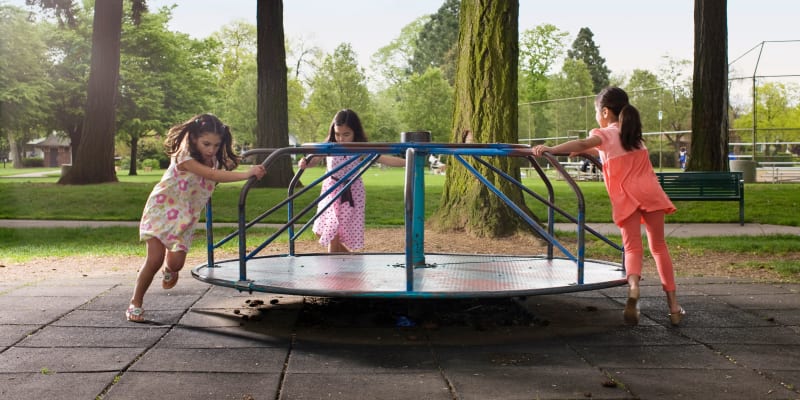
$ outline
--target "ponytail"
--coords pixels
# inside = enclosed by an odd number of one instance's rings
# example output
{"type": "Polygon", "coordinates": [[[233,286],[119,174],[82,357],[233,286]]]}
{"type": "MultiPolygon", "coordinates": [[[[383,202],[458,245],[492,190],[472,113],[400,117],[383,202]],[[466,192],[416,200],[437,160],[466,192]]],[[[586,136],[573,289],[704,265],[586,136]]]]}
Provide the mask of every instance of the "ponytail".
{"type": "Polygon", "coordinates": [[[626,152],[642,148],[642,127],[640,115],[637,109],[629,103],[629,99],[627,93],[622,89],[615,87],[607,87],[598,94],[595,101],[600,108],[604,107],[610,110],[619,119],[621,143],[626,152]]]}
{"type": "Polygon", "coordinates": [[[627,103],[621,110],[618,116],[620,127],[621,144],[626,151],[630,151],[642,148],[642,126],[639,111],[633,106],[627,103]]]}

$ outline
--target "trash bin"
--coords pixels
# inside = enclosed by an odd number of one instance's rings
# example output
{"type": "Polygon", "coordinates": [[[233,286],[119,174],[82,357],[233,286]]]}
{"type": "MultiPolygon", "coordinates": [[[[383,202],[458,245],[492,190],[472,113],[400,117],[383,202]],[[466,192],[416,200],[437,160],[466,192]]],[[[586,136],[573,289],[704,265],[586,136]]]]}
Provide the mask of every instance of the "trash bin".
{"type": "Polygon", "coordinates": [[[731,159],[729,162],[729,168],[731,172],[742,172],[743,179],[745,183],[752,183],[756,182],[756,162],[751,160],[731,159]]]}
{"type": "Polygon", "coordinates": [[[61,176],[65,176],[69,171],[72,165],[70,164],[62,164],[61,167],[61,176]]]}

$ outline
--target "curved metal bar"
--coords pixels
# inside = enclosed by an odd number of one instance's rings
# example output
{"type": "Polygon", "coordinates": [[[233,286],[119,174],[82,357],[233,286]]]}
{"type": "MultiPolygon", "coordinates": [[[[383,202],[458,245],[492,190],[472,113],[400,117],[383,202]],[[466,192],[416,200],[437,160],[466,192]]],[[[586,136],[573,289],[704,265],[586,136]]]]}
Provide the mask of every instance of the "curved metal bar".
{"type": "MultiPolygon", "coordinates": [[[[294,241],[318,216],[320,211],[298,231],[294,233],[294,224],[302,217],[306,215],[325,197],[340,188],[347,189],[355,179],[362,176],[381,154],[393,154],[404,153],[416,164],[417,158],[429,153],[451,155],[503,201],[534,230],[547,239],[549,244],[548,259],[553,259],[552,250],[554,245],[578,265],[578,284],[583,285],[585,230],[601,238],[607,243],[619,247],[592,229],[585,226],[585,201],[576,183],[552,155],[545,153],[545,157],[576,193],[578,204],[578,216],[574,217],[556,206],[553,187],[542,168],[530,154],[530,147],[526,145],[504,144],[463,144],[410,142],[406,143],[326,143],[279,149],[258,149],[247,152],[243,155],[268,154],[261,164],[267,168],[280,157],[293,154],[332,155],[361,155],[359,164],[328,190],[298,214],[294,215],[294,200],[340,169],[328,173],[300,191],[295,193],[302,171],[293,177],[286,199],[249,223],[245,222],[245,207],[247,195],[255,180],[251,178],[244,185],[240,194],[238,231],[240,256],[239,260],[239,281],[234,285],[238,288],[252,288],[252,282],[247,281],[246,262],[282,233],[289,231],[290,255],[294,256],[294,241]],[[548,226],[546,231],[466,160],[464,156],[470,156],[526,193],[548,206],[548,226]],[[514,156],[528,159],[547,187],[548,200],[524,186],[520,181],[482,159],[495,156],[514,156]],[[263,243],[250,253],[246,254],[246,230],[284,205],[288,208],[288,221],[263,243]],[[555,211],[577,224],[578,246],[577,256],[573,255],[555,239],[553,224],[555,211]]],[[[415,182],[421,179],[425,163],[422,159],[422,168],[407,168],[407,206],[411,203],[411,215],[415,214],[413,194],[415,190],[424,191],[424,183],[415,189],[408,179],[415,182]]],[[[413,252],[407,248],[407,263],[406,292],[414,293],[414,277],[413,270],[417,261],[412,254],[420,256],[424,262],[424,251],[413,252]]],[[[410,222],[411,242],[416,241],[413,232],[424,229],[424,220],[418,223],[413,217],[410,222]]],[[[209,247],[209,266],[214,266],[213,251],[209,247]]],[[[209,206],[207,226],[211,231],[211,215],[209,206]]],[[[207,241],[213,242],[212,236],[208,234],[207,241]]]]}

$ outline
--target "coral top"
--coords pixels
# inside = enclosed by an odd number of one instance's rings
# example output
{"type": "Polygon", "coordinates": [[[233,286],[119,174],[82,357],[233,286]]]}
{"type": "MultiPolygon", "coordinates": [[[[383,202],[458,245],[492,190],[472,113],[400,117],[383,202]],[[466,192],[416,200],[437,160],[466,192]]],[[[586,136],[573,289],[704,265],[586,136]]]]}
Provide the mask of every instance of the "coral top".
{"type": "Polygon", "coordinates": [[[589,134],[601,138],[601,145],[597,146],[603,166],[604,181],[607,189],[612,207],[612,219],[616,225],[621,226],[622,222],[637,210],[648,212],[663,210],[669,215],[677,210],[661,187],[649,159],[649,153],[644,145],[639,149],[627,152],[621,145],[619,125],[613,122],[609,127],[593,129],[589,134]]]}

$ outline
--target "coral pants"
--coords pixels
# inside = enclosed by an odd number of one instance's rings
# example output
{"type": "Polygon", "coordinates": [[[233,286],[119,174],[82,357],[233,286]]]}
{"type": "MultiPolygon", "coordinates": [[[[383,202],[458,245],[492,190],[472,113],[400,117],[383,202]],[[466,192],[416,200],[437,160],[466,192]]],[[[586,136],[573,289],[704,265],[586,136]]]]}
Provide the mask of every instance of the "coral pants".
{"type": "Polygon", "coordinates": [[[640,228],[641,222],[644,221],[650,251],[655,261],[662,286],[664,291],[676,291],[672,259],[666,244],[664,230],[664,220],[665,214],[663,210],[648,212],[637,210],[619,225],[621,230],[625,261],[626,272],[628,276],[633,275],[641,276],[643,261],[643,246],[640,228]]]}

